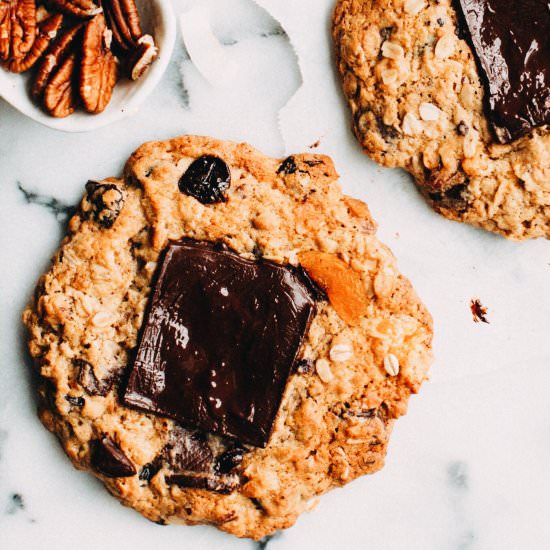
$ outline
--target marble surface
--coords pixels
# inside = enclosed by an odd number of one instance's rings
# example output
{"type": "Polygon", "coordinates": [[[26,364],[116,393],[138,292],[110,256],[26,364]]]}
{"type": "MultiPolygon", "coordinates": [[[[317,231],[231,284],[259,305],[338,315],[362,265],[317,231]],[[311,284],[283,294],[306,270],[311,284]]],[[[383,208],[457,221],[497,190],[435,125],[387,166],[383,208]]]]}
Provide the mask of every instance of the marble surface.
{"type": "Polygon", "coordinates": [[[543,241],[516,243],[443,219],[428,210],[405,173],[379,168],[363,155],[350,134],[347,113],[332,66],[328,29],[332,0],[179,0],[173,3],[177,13],[202,5],[232,71],[203,66],[216,59],[191,58],[180,40],[163,81],[137,114],[105,129],[73,136],[47,129],[27,119],[0,100],[0,351],[0,549],[58,550],[104,548],[252,549],[365,548],[376,550],[409,550],[548,549],[550,542],[550,400],[547,393],[550,386],[550,243],[543,241]],[[53,437],[42,428],[35,415],[34,382],[25,350],[20,315],[37,279],[60,241],[68,215],[80,198],[85,180],[119,174],[125,158],[142,142],[184,133],[197,133],[250,142],[271,156],[306,150],[319,139],[316,151],[332,155],[346,191],[367,201],[380,226],[379,235],[396,252],[402,271],[409,276],[436,319],[435,360],[431,379],[411,401],[408,415],[397,423],[384,471],[324,496],[317,510],[302,517],[294,528],[261,543],[235,539],[208,527],[158,526],[116,503],[92,477],[74,470],[53,437]],[[469,306],[471,298],[479,298],[488,309],[489,324],[473,323],[469,306]]]}

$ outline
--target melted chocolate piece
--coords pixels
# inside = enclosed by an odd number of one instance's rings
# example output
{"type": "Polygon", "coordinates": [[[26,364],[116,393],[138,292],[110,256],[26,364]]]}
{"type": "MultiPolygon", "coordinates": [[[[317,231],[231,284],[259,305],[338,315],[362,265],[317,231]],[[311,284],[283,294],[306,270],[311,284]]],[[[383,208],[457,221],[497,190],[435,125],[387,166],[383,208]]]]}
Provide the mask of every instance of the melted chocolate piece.
{"type": "Polygon", "coordinates": [[[195,160],[188,168],[179,181],[179,188],[181,192],[192,196],[204,204],[208,204],[226,201],[225,193],[230,186],[231,180],[231,176],[229,168],[225,162],[218,157],[210,155],[204,155],[195,160]]]}
{"type": "Polygon", "coordinates": [[[202,489],[222,494],[229,494],[236,488],[237,484],[231,480],[225,480],[224,478],[207,475],[201,476],[197,475],[178,474],[165,477],[166,484],[173,484],[183,488],[189,488],[202,489]]]}
{"type": "Polygon", "coordinates": [[[94,396],[106,396],[114,384],[114,377],[110,376],[105,379],[100,380],[96,377],[93,365],[83,360],[76,360],[77,367],[79,368],[78,381],[80,385],[84,388],[89,395],[94,396]]]}
{"type": "Polygon", "coordinates": [[[166,457],[170,465],[173,469],[197,472],[208,472],[212,470],[214,462],[213,452],[206,441],[204,435],[200,432],[192,432],[176,425],[171,435],[171,442],[165,450],[166,457]]]}
{"type": "Polygon", "coordinates": [[[458,0],[474,50],[483,73],[489,105],[489,113],[498,141],[505,144],[529,132],[532,128],[550,123],[550,6],[547,0],[458,0]]]}
{"type": "Polygon", "coordinates": [[[215,466],[215,471],[220,474],[228,474],[232,472],[240,466],[242,462],[246,450],[241,447],[236,447],[229,449],[217,458],[215,466]]]}
{"type": "Polygon", "coordinates": [[[91,464],[98,472],[108,477],[127,477],[135,475],[137,472],[135,467],[132,462],[128,459],[121,449],[106,435],[101,438],[91,442],[91,464]]]}
{"type": "Polygon", "coordinates": [[[156,283],[134,363],[123,399],[126,404],[174,419],[186,425],[229,437],[260,447],[267,445],[287,382],[314,309],[314,299],[310,289],[297,270],[268,262],[254,262],[207,243],[185,240],[169,244],[156,283]]]}

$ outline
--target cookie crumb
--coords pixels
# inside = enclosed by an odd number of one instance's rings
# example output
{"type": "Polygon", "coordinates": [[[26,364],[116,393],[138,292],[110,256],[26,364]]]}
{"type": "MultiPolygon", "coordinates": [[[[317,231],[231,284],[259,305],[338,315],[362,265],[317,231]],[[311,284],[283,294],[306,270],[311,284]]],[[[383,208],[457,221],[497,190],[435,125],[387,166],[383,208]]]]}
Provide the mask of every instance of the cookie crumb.
{"type": "Polygon", "coordinates": [[[475,323],[483,322],[484,323],[489,324],[487,317],[487,308],[483,305],[479,299],[476,298],[471,300],[470,304],[470,308],[472,313],[473,319],[475,323]]]}

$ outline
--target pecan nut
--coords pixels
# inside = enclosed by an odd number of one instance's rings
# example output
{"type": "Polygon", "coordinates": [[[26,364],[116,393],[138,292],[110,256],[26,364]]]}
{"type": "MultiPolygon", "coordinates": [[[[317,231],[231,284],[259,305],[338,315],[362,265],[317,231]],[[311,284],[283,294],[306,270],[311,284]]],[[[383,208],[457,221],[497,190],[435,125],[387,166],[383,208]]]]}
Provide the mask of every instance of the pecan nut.
{"type": "Polygon", "coordinates": [[[151,35],[144,35],[139,39],[135,48],[130,55],[128,62],[128,75],[133,80],[139,79],[147,70],[152,63],[156,58],[158,54],[158,49],[151,35]]]}
{"type": "Polygon", "coordinates": [[[358,325],[362,317],[367,314],[369,307],[369,300],[360,275],[343,261],[333,254],[315,251],[301,252],[298,256],[300,264],[311,278],[317,284],[325,291],[332,306],[340,317],[350,325],[358,325]]]}
{"type": "Polygon", "coordinates": [[[90,18],[102,12],[102,8],[93,2],[93,0],[49,0],[50,5],[63,13],[80,18],[90,18]]]}
{"type": "Polygon", "coordinates": [[[76,106],[75,93],[75,77],[76,53],[71,53],[60,66],[47,85],[44,91],[44,106],[47,112],[54,117],[61,118],[68,116],[74,112],[76,106]]]}
{"type": "Polygon", "coordinates": [[[103,5],[104,9],[109,26],[113,33],[113,37],[116,48],[122,52],[126,52],[134,49],[138,41],[143,35],[138,11],[134,0],[104,0],[103,5]]]}
{"type": "Polygon", "coordinates": [[[0,59],[4,61],[22,58],[29,52],[35,39],[36,29],[36,7],[35,0],[0,0],[0,59]]]}
{"type": "Polygon", "coordinates": [[[104,16],[100,13],[87,23],[84,31],[82,47],[82,57],[80,71],[80,94],[85,110],[91,113],[100,113],[105,109],[111,98],[118,76],[118,63],[116,58],[110,50],[110,45],[112,38],[112,33],[107,29],[104,16]]]}
{"type": "Polygon", "coordinates": [[[12,59],[6,63],[6,68],[10,71],[16,73],[21,73],[31,68],[43,54],[51,43],[55,38],[60,27],[63,21],[63,15],[59,14],[54,14],[41,21],[38,25],[38,30],[33,45],[28,53],[24,57],[17,59],[12,59]]]}
{"type": "Polygon", "coordinates": [[[32,87],[32,94],[35,99],[40,99],[51,77],[54,73],[62,64],[70,54],[74,52],[76,48],[75,44],[80,37],[80,32],[84,25],[81,23],[67,30],[61,34],[43,58],[38,68],[32,87]]]}

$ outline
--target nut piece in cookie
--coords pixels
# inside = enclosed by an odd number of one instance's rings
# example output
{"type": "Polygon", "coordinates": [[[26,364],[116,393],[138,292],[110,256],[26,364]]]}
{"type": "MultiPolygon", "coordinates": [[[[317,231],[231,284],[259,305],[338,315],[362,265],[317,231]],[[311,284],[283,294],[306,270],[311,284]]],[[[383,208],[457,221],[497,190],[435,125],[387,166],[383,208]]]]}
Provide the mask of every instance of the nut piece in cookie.
{"type": "Polygon", "coordinates": [[[133,368],[124,396],[125,404],[170,417],[184,424],[261,447],[267,445],[287,381],[314,309],[314,302],[309,289],[296,270],[270,263],[246,260],[231,252],[203,243],[180,241],[169,245],[162,263],[133,368]]]}

